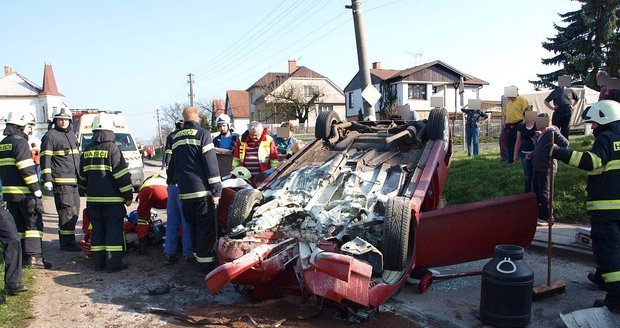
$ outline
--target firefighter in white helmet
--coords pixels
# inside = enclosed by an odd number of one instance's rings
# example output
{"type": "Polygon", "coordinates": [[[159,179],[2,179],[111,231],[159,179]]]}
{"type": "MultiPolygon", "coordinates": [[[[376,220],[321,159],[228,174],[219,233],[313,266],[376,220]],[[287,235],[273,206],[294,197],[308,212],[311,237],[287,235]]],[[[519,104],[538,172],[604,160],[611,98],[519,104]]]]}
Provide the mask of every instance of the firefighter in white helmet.
{"type": "Polygon", "coordinates": [[[220,114],[216,119],[216,123],[218,130],[220,134],[213,139],[213,143],[216,149],[216,153],[221,154],[231,154],[236,144],[237,139],[240,138],[238,134],[233,132],[231,124],[231,118],[226,114],[220,114]]]}
{"type": "Polygon", "coordinates": [[[41,192],[38,179],[28,143],[28,136],[32,133],[36,123],[34,114],[20,111],[14,111],[9,113],[4,132],[5,137],[0,143],[0,178],[2,182],[2,192],[7,208],[14,218],[22,243],[22,247],[25,258],[24,265],[41,269],[51,268],[51,263],[43,259],[42,244],[43,230],[41,192]]]}
{"type": "Polygon", "coordinates": [[[617,168],[620,163],[620,103],[612,100],[602,100],[589,107],[582,115],[583,121],[592,123],[596,139],[590,151],[583,152],[555,146],[551,150],[552,156],[570,165],[588,171],[586,207],[590,216],[593,252],[597,266],[596,272],[588,274],[588,279],[607,292],[606,298],[594,302],[595,307],[605,306],[613,312],[620,313],[620,172],[617,168]]]}
{"type": "Polygon", "coordinates": [[[80,199],[78,190],[79,150],[78,142],[71,128],[72,115],[69,110],[62,108],[53,114],[53,128],[49,130],[42,139],[41,154],[42,179],[44,188],[49,191],[53,191],[56,209],[58,214],[58,229],[60,249],[64,251],[80,251],[75,239],[75,227],[78,219],[80,208],[80,199]]]}

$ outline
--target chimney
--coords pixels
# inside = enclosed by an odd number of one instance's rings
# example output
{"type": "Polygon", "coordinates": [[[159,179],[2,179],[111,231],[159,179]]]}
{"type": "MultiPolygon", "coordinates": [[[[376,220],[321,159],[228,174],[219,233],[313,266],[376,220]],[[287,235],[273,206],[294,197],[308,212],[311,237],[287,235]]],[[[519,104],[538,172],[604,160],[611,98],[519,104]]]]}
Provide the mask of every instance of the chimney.
{"type": "Polygon", "coordinates": [[[288,60],[288,73],[291,74],[295,71],[297,70],[297,65],[296,60],[288,60]]]}
{"type": "Polygon", "coordinates": [[[381,69],[381,62],[373,62],[372,65],[372,69],[381,69]]]}
{"type": "Polygon", "coordinates": [[[11,74],[12,74],[12,70],[10,66],[4,66],[4,75],[7,76],[11,74]]]}

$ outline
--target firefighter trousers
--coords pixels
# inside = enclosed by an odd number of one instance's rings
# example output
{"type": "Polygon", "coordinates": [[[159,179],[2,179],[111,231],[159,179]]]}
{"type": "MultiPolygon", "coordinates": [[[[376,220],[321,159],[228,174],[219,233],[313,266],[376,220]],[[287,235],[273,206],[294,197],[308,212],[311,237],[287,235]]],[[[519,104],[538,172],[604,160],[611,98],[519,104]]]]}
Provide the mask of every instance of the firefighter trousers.
{"type": "Polygon", "coordinates": [[[122,204],[98,205],[88,204],[87,207],[88,216],[92,225],[91,246],[92,258],[95,270],[99,271],[105,268],[110,269],[119,268],[123,266],[122,260],[125,241],[123,223],[126,212],[126,207],[122,204]]]}
{"type": "Polygon", "coordinates": [[[77,185],[54,185],[53,191],[56,209],[59,217],[58,230],[60,245],[62,247],[68,247],[75,244],[75,229],[79,214],[80,208],[80,198],[77,185]]]}
{"type": "Polygon", "coordinates": [[[8,284],[17,284],[22,282],[22,262],[20,238],[18,234],[14,219],[6,209],[0,207],[0,242],[4,247],[4,259],[5,263],[4,278],[5,286],[8,284]]]}
{"type": "Polygon", "coordinates": [[[188,202],[183,202],[183,212],[190,225],[191,243],[198,268],[211,266],[215,261],[216,227],[214,208],[205,196],[198,201],[188,202]]]}
{"type": "Polygon", "coordinates": [[[620,305],[620,220],[611,220],[591,213],[591,235],[593,247],[593,252],[598,270],[602,275],[607,291],[606,301],[615,305],[620,305]]]}
{"type": "Polygon", "coordinates": [[[29,195],[20,201],[15,202],[7,201],[7,209],[14,218],[18,233],[21,239],[22,245],[22,254],[24,257],[29,256],[42,256],[42,242],[43,232],[42,209],[42,203],[40,199],[32,195],[29,195]]]}

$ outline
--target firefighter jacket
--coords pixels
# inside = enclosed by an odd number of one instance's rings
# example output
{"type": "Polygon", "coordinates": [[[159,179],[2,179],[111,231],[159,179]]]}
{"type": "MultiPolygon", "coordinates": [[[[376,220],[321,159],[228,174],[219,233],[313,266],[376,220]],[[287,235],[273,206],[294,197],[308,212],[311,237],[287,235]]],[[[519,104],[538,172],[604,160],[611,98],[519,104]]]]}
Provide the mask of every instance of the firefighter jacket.
{"type": "Polygon", "coordinates": [[[80,157],[77,140],[73,132],[69,129],[64,130],[57,126],[55,128],[48,131],[42,139],[41,154],[41,172],[43,181],[61,185],[77,185],[79,174],[78,175],[80,157]]]}
{"type": "Polygon", "coordinates": [[[80,176],[80,185],[86,189],[87,197],[87,203],[97,205],[104,205],[123,204],[128,201],[132,200],[132,188],[131,179],[127,165],[119,149],[114,143],[115,137],[113,132],[105,130],[94,131],[93,141],[89,147],[82,153],[80,160],[79,172],[80,176]]]}
{"type": "Polygon", "coordinates": [[[554,148],[553,155],[557,158],[572,166],[588,171],[587,186],[587,199],[586,203],[587,209],[590,214],[605,218],[616,220],[620,220],[620,122],[611,122],[608,126],[605,131],[598,134],[590,151],[581,152],[565,148],[554,148]]]}
{"type": "Polygon", "coordinates": [[[215,197],[221,197],[222,184],[215,150],[210,133],[204,129],[200,127],[199,123],[192,121],[188,121],[184,123],[184,128],[176,133],[173,140],[172,151],[172,157],[168,167],[168,173],[169,180],[176,179],[180,192],[180,198],[184,202],[200,201],[210,193],[215,197]]]}
{"type": "Polygon", "coordinates": [[[164,150],[164,160],[165,166],[168,166],[172,156],[172,148],[174,136],[181,129],[176,129],[173,131],[167,136],[165,145],[164,150]]]}
{"type": "MultiPolygon", "coordinates": [[[[263,172],[271,168],[277,167],[279,163],[276,143],[271,136],[269,136],[267,128],[266,130],[265,128],[259,140],[258,146],[258,156],[260,171],[263,172]]],[[[233,158],[232,165],[233,167],[242,166],[246,166],[244,162],[248,145],[251,141],[249,139],[249,132],[247,131],[237,140],[237,144],[233,152],[233,158]]]]}
{"type": "Polygon", "coordinates": [[[34,162],[32,158],[28,141],[28,136],[17,126],[13,124],[8,124],[4,131],[5,138],[0,143],[0,178],[2,182],[2,192],[5,201],[14,202],[18,202],[24,199],[27,195],[31,195],[36,191],[40,190],[34,162]]]}
{"type": "Polygon", "coordinates": [[[137,211],[140,225],[142,219],[145,221],[150,220],[150,212],[151,208],[162,209],[166,209],[167,205],[168,194],[167,189],[166,176],[158,174],[153,174],[143,182],[139,190],[137,198],[139,202],[137,211]]]}

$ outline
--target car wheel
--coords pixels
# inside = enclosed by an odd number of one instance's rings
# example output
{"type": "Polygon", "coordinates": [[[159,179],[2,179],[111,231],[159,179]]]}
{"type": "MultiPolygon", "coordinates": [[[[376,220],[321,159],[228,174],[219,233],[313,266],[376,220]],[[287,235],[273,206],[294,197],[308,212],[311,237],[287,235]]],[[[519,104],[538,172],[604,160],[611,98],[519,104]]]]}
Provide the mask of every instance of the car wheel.
{"type": "Polygon", "coordinates": [[[327,141],[332,135],[332,125],[339,123],[340,119],[337,113],[333,111],[324,111],[326,112],[321,112],[317,118],[315,128],[315,139],[321,139],[327,141]]]}
{"type": "Polygon", "coordinates": [[[384,265],[384,270],[400,271],[406,268],[407,261],[409,234],[411,219],[410,198],[399,196],[388,200],[385,211],[385,216],[383,226],[383,233],[382,250],[384,265]]]}
{"type": "Polygon", "coordinates": [[[429,140],[436,140],[441,139],[447,144],[449,140],[449,134],[447,110],[443,108],[433,108],[430,113],[429,116],[426,129],[429,140]]]}
{"type": "Polygon", "coordinates": [[[247,222],[251,217],[253,208],[261,202],[263,198],[263,196],[261,192],[255,189],[242,189],[236,193],[230,205],[227,220],[227,229],[229,230],[239,225],[247,222]]]}

